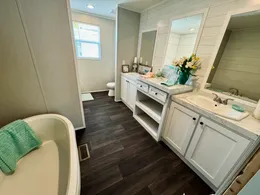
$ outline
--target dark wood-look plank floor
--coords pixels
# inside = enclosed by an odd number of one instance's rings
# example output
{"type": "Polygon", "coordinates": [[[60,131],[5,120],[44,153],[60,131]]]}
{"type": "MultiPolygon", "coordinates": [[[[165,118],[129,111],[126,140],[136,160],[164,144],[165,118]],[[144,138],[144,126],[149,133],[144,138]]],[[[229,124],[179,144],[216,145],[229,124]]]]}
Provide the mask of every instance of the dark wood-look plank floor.
{"type": "Polygon", "coordinates": [[[157,143],[139,124],[132,116],[132,112],[122,103],[118,103],[114,102],[113,98],[107,96],[107,92],[92,93],[95,100],[83,103],[86,123],[86,129],[77,131],[77,138],[78,146],[87,142],[90,150],[91,159],[81,162],[81,195],[94,195],[96,194],[107,195],[183,195],[184,192],[187,195],[208,195],[213,191],[163,143],[157,143]]]}

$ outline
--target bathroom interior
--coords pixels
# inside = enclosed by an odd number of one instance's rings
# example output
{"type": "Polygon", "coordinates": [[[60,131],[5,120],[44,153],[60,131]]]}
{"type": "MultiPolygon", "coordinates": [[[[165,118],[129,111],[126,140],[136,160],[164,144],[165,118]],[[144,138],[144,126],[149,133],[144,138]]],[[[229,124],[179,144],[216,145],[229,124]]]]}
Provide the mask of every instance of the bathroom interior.
{"type": "Polygon", "coordinates": [[[2,0],[0,9],[0,195],[7,195],[101,195],[159,195],[163,194],[184,195],[259,195],[260,170],[260,40],[260,0],[192,0],[131,0],[44,0],[2,0]]]}

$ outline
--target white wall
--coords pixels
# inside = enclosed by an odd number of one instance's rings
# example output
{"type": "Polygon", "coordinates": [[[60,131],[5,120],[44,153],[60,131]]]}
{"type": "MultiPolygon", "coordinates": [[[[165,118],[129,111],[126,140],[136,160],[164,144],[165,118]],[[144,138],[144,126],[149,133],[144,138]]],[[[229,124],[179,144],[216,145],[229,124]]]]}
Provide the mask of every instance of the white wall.
{"type": "MultiPolygon", "coordinates": [[[[182,15],[188,13],[201,10],[205,8],[209,8],[209,10],[203,30],[201,38],[198,45],[197,55],[201,57],[203,61],[202,65],[202,69],[197,73],[199,77],[199,82],[202,82],[204,76],[207,69],[208,63],[211,56],[215,48],[218,37],[226,16],[229,11],[234,10],[248,6],[256,4],[260,4],[260,0],[192,0],[192,4],[190,0],[170,0],[162,3],[152,8],[145,11],[141,14],[140,33],[144,30],[154,28],[158,28],[158,35],[157,42],[155,50],[155,58],[154,63],[155,69],[159,68],[163,65],[163,61],[166,47],[167,43],[167,39],[170,26],[170,21],[172,17],[177,17],[182,15]]],[[[139,49],[140,47],[140,38],[139,40],[139,49]]]]}
{"type": "Polygon", "coordinates": [[[242,95],[258,101],[260,96],[260,86],[259,88],[260,80],[260,45],[260,28],[255,29],[243,29],[231,32],[230,37],[220,61],[212,81],[212,87],[226,91],[229,91],[229,88],[235,88],[239,89],[242,95]]]}
{"type": "Polygon", "coordinates": [[[178,47],[180,40],[180,35],[175,33],[171,32],[169,38],[167,49],[165,57],[164,65],[168,65],[172,64],[173,61],[176,57],[176,55],[178,47]]]}
{"type": "Polygon", "coordinates": [[[37,74],[34,68],[33,60],[32,60],[25,34],[18,11],[18,9],[14,0],[7,0],[0,7],[0,24],[1,28],[0,39],[1,46],[0,47],[0,127],[14,120],[37,114],[47,113],[47,109],[43,94],[39,84],[37,74]]]}
{"type": "Polygon", "coordinates": [[[177,34],[172,32],[170,35],[164,63],[161,65],[168,65],[172,64],[173,60],[178,59],[184,56],[189,57],[192,53],[193,52],[197,36],[197,34],[177,34]]]}
{"type": "Polygon", "coordinates": [[[197,34],[183,34],[180,36],[180,40],[178,46],[178,47],[175,58],[178,59],[184,56],[189,57],[193,52],[197,36],[197,34]]]}
{"type": "Polygon", "coordinates": [[[115,21],[113,20],[92,16],[84,13],[72,12],[72,20],[82,22],[84,23],[96,25],[100,27],[101,51],[102,56],[101,60],[77,59],[77,62],[79,70],[80,87],[82,93],[92,91],[107,90],[106,83],[115,81],[115,67],[114,69],[115,61],[115,21]]]}
{"type": "Polygon", "coordinates": [[[84,128],[84,122],[82,104],[80,100],[79,91],[77,80],[77,73],[74,56],[69,16],[70,7],[67,1],[61,0],[54,1],[50,0],[43,1],[39,0],[30,1],[26,0],[7,0],[2,2],[0,10],[0,25],[4,27],[0,34],[1,48],[0,75],[0,112],[0,126],[16,119],[43,113],[58,113],[65,116],[71,120],[75,128],[84,128]]]}

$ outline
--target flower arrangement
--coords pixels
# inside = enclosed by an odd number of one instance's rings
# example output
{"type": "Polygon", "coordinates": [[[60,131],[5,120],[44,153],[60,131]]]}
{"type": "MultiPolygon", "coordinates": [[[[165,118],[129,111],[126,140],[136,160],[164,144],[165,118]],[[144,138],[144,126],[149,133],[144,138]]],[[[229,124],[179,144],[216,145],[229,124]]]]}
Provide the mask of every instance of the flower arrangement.
{"type": "Polygon", "coordinates": [[[185,57],[183,57],[178,60],[174,60],[173,63],[174,66],[178,67],[180,72],[179,81],[180,84],[185,84],[188,79],[190,75],[195,76],[196,71],[200,69],[201,67],[201,63],[200,58],[195,55],[197,54],[192,54],[189,58],[185,57]]]}

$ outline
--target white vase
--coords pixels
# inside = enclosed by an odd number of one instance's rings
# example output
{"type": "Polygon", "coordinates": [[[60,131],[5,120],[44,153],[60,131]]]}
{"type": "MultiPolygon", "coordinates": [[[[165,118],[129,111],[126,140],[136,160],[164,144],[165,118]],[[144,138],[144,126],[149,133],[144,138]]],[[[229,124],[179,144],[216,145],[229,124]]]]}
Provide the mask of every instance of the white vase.
{"type": "Polygon", "coordinates": [[[259,100],[257,105],[253,113],[254,118],[258,119],[259,121],[260,119],[260,100],[259,100]]]}

